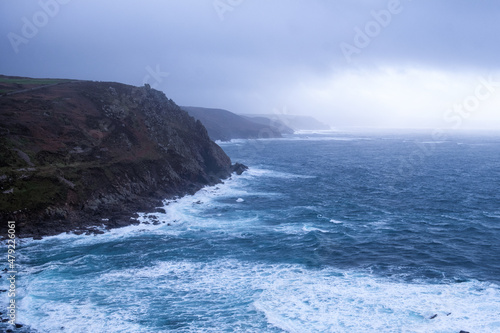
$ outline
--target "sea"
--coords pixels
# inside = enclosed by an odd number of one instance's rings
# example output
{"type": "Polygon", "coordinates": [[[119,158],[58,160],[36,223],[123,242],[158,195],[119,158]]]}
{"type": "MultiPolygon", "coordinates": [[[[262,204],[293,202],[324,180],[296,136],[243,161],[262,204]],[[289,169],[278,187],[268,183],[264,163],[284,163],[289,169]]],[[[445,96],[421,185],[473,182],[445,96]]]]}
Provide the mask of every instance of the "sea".
{"type": "MultiPolygon", "coordinates": [[[[163,201],[165,213],[140,213],[141,223],[95,235],[62,234],[38,240],[24,239],[17,243],[16,322],[24,325],[19,332],[262,332],[410,332],[471,333],[500,332],[500,133],[446,133],[438,138],[429,131],[382,132],[345,131],[301,132],[278,139],[239,140],[219,143],[232,160],[246,164],[249,170],[214,186],[206,187],[193,195],[163,201]]],[[[0,289],[8,289],[7,274],[3,273],[0,289]]],[[[3,292],[1,302],[5,307],[9,298],[3,292]]]]}

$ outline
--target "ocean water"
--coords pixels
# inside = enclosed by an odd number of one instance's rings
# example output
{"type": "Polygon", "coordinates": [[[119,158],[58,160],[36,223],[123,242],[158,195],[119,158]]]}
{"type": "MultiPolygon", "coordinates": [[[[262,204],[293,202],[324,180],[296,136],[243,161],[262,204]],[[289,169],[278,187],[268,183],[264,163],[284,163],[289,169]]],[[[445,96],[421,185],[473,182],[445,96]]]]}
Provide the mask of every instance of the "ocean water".
{"type": "Polygon", "coordinates": [[[117,229],[95,236],[59,235],[38,241],[26,240],[18,247],[18,321],[39,332],[446,332],[500,332],[500,135],[452,135],[434,142],[430,133],[298,133],[283,139],[241,140],[220,144],[232,159],[250,166],[248,172],[190,196],[165,202],[166,214],[141,214],[141,225],[117,229]]]}

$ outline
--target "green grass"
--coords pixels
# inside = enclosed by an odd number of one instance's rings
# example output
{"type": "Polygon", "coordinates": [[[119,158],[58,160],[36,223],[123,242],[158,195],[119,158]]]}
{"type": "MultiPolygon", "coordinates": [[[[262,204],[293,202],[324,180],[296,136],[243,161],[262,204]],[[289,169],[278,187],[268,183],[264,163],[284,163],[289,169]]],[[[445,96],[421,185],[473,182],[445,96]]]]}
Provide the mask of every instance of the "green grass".
{"type": "Polygon", "coordinates": [[[0,77],[0,83],[14,84],[29,85],[45,85],[59,83],[66,82],[70,80],[62,79],[37,79],[25,78],[27,79],[19,78],[12,78],[0,77]]]}
{"type": "Polygon", "coordinates": [[[63,201],[66,195],[67,189],[57,179],[40,177],[34,177],[28,180],[24,180],[18,179],[11,185],[14,189],[14,193],[10,194],[4,194],[0,203],[0,211],[12,212],[26,208],[30,210],[42,209],[49,206],[63,201]]]}

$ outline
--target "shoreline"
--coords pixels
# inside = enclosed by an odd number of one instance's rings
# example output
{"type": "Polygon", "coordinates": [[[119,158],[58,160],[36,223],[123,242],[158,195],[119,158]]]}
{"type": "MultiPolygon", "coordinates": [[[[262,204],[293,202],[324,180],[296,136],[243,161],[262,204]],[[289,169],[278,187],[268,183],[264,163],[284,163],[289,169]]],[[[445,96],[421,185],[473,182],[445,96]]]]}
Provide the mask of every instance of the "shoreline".
{"type": "MultiPolygon", "coordinates": [[[[239,176],[249,168],[244,165],[236,162],[232,167],[233,170],[229,177],[221,179],[217,182],[205,185],[197,184],[191,184],[190,189],[185,189],[184,193],[170,194],[165,194],[164,196],[144,197],[138,198],[138,201],[131,206],[123,205],[122,207],[110,206],[107,210],[102,210],[95,214],[91,214],[87,212],[72,213],[70,219],[62,219],[44,220],[39,217],[37,220],[41,226],[35,229],[31,227],[34,219],[25,218],[16,219],[15,215],[5,220],[15,221],[18,228],[16,228],[16,237],[19,239],[27,239],[40,240],[46,237],[57,236],[62,234],[89,235],[94,235],[103,234],[110,230],[141,224],[140,218],[140,214],[148,215],[156,213],[166,213],[165,207],[165,202],[172,201],[194,195],[203,189],[223,184],[225,180],[229,180],[233,176],[239,176]],[[117,208],[122,208],[127,207],[125,210],[117,211],[117,208]]],[[[0,242],[4,242],[8,238],[6,233],[0,234],[0,242]]],[[[174,223],[173,222],[165,222],[151,223],[156,225],[174,223]]]]}

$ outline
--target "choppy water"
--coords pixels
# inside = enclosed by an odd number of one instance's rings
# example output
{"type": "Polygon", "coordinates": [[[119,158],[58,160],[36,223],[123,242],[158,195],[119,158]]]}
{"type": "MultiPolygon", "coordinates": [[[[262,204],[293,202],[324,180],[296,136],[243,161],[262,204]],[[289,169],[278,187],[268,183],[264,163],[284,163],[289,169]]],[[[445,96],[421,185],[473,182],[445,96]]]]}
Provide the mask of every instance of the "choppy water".
{"type": "Polygon", "coordinates": [[[38,241],[25,241],[18,251],[21,255],[18,288],[18,321],[42,332],[422,332],[500,332],[500,136],[461,135],[434,143],[428,134],[386,134],[310,133],[272,140],[240,140],[221,144],[232,159],[250,165],[249,171],[220,185],[204,189],[195,195],[165,203],[167,214],[143,215],[143,221],[152,223],[118,229],[98,236],[61,235],[38,241]]]}

